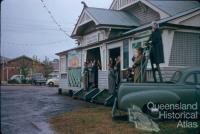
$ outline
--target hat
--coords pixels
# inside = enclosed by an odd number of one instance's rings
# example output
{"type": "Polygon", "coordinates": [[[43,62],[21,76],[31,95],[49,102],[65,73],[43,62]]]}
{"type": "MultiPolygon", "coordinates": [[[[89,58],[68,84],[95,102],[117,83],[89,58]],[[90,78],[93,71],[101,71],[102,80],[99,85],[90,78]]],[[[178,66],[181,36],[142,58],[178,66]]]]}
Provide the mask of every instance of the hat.
{"type": "Polygon", "coordinates": [[[139,43],[134,43],[132,44],[135,49],[140,48],[142,48],[142,43],[140,42],[141,43],[137,42],[139,43]]]}

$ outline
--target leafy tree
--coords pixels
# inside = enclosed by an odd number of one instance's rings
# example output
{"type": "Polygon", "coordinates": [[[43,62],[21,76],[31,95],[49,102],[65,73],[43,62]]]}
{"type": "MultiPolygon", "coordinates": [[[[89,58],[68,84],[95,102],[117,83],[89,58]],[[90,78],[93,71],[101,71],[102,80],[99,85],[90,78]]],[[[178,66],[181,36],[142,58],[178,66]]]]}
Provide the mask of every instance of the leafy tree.
{"type": "Polygon", "coordinates": [[[25,79],[28,75],[30,70],[29,66],[29,62],[24,58],[23,57],[20,63],[20,67],[19,68],[21,72],[21,74],[25,76],[25,79]]]}
{"type": "Polygon", "coordinates": [[[53,67],[51,63],[47,57],[46,56],[44,62],[43,60],[44,68],[44,76],[47,78],[50,73],[53,72],[53,67]]]}

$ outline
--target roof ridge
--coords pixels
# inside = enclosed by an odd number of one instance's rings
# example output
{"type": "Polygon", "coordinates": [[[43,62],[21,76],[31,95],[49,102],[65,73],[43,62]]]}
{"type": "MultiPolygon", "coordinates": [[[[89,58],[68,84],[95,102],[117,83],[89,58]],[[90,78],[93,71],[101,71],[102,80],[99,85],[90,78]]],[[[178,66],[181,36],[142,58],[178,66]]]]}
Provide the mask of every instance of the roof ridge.
{"type": "Polygon", "coordinates": [[[123,12],[125,11],[111,9],[104,8],[94,7],[88,7],[85,9],[90,8],[103,10],[114,11],[119,12],[123,12]]]}

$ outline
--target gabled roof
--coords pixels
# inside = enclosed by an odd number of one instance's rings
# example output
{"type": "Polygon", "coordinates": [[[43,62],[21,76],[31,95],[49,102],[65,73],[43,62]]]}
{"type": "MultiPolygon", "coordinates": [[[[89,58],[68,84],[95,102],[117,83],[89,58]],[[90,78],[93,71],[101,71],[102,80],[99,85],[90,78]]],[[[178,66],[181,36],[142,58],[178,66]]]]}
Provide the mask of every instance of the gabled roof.
{"type": "Polygon", "coordinates": [[[71,37],[75,36],[77,33],[78,28],[81,27],[86,26],[87,28],[86,24],[90,23],[92,21],[97,26],[107,26],[120,27],[129,28],[136,27],[140,25],[140,22],[138,18],[133,15],[130,14],[123,11],[114,10],[108,9],[99,8],[89,7],[85,7],[82,12],[76,25],[73,31],[71,37]],[[88,21],[86,21],[83,23],[82,23],[80,18],[82,18],[85,14],[89,17],[88,21]]]}
{"type": "MultiPolygon", "coordinates": [[[[200,7],[196,7],[196,8],[188,10],[184,12],[182,12],[176,15],[162,19],[156,22],[159,24],[165,23],[170,21],[176,19],[185,15],[188,15],[189,14],[200,10],[200,7]]],[[[151,27],[153,25],[150,23],[145,25],[144,25],[134,29],[128,31],[122,34],[124,35],[131,34],[135,32],[139,32],[138,31],[146,29],[151,27]]]]}
{"type": "Polygon", "coordinates": [[[126,26],[139,26],[140,24],[139,19],[134,16],[123,11],[114,10],[99,8],[95,8],[90,7],[86,8],[86,11],[95,19],[98,24],[105,25],[109,25],[126,26]]]}
{"type": "Polygon", "coordinates": [[[31,58],[25,55],[23,55],[18,57],[8,60],[10,61],[6,62],[8,63],[21,59],[28,59],[28,60],[36,62],[36,63],[44,65],[43,63],[37,60],[31,58]]]}
{"type": "Polygon", "coordinates": [[[148,1],[155,6],[161,10],[165,12],[171,16],[175,15],[182,12],[195,8],[200,7],[200,3],[198,1],[192,0],[188,1],[190,0],[185,1],[187,0],[146,0],[148,1]]]}
{"type": "Polygon", "coordinates": [[[111,4],[110,8],[111,10],[114,5],[115,4],[119,4],[119,8],[121,4],[121,9],[126,8],[135,4],[139,2],[141,2],[154,9],[155,11],[160,13],[167,17],[175,15],[178,13],[179,13],[195,8],[200,6],[199,0],[129,0],[125,5],[120,3],[121,0],[113,0],[112,4],[111,4]]]}

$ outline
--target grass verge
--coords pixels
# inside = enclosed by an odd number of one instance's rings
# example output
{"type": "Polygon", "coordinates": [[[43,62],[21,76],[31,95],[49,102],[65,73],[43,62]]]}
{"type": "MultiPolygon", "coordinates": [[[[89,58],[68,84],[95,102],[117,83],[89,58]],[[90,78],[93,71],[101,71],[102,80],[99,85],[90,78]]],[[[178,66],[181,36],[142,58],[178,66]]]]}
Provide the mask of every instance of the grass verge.
{"type": "MultiPolygon", "coordinates": [[[[112,120],[111,115],[111,108],[100,106],[96,106],[98,107],[84,108],[77,111],[69,112],[51,119],[49,121],[54,130],[59,134],[148,134],[150,133],[146,132],[139,130],[135,128],[133,123],[129,123],[127,120],[112,120]]],[[[173,121],[164,121],[160,122],[156,122],[158,123],[161,130],[158,134],[174,134],[172,133],[181,134],[189,134],[187,133],[197,134],[199,133],[199,129],[193,129],[195,128],[190,129],[184,128],[177,128],[177,122],[173,121]]],[[[200,121],[198,121],[198,122],[200,126],[200,121]]]]}

